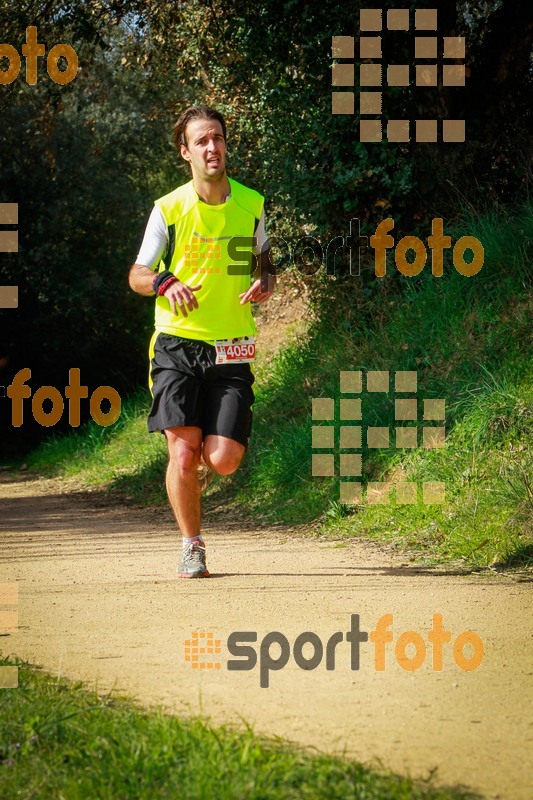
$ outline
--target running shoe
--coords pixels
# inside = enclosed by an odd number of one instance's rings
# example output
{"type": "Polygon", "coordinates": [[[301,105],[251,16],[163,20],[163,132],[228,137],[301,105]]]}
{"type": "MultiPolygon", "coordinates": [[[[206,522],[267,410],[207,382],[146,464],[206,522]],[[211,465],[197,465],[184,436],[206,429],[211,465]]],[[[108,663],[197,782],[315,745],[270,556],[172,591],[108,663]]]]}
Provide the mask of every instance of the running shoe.
{"type": "Polygon", "coordinates": [[[214,475],[214,471],[205,463],[201,463],[198,467],[197,471],[198,473],[198,478],[202,492],[204,492],[210,484],[213,479],[214,475]]]}
{"type": "Polygon", "coordinates": [[[202,578],[211,576],[206,567],[206,547],[196,540],[185,546],[182,552],[178,566],[177,573],[179,578],[202,578]]]}

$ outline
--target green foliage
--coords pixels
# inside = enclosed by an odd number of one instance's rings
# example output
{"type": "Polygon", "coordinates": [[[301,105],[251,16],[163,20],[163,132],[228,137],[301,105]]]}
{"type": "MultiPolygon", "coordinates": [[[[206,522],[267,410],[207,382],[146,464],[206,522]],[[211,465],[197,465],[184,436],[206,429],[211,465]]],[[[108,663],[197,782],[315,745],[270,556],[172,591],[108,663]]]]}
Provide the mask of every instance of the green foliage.
{"type": "Polygon", "coordinates": [[[19,689],[3,691],[3,713],[0,719],[0,794],[4,797],[37,798],[64,797],[73,800],[98,797],[103,799],[180,798],[214,800],[273,800],[282,797],[288,800],[332,800],[349,797],[355,800],[476,800],[477,795],[465,790],[437,788],[432,780],[417,783],[411,779],[367,768],[358,763],[290,747],[279,741],[258,737],[249,726],[236,731],[228,727],[216,728],[203,719],[180,720],[157,711],[143,711],[124,699],[117,699],[82,690],[81,685],[55,679],[19,662],[19,689]]]}
{"type": "MultiPolygon", "coordinates": [[[[527,45],[533,34],[523,22],[523,7],[514,12],[508,3],[488,0],[478,9],[465,2],[454,4],[438,0],[440,33],[467,33],[470,78],[464,90],[440,88],[418,93],[387,88],[383,95],[390,118],[467,118],[468,138],[464,145],[370,144],[358,142],[358,116],[331,114],[331,35],[356,35],[358,4],[296,2],[227,0],[176,2],[169,0],[62,0],[56,3],[26,1],[0,5],[5,38],[20,48],[26,26],[34,23],[46,47],[67,40],[78,52],[80,71],[73,82],[61,87],[48,78],[41,60],[37,85],[29,87],[22,77],[1,90],[2,117],[0,174],[1,200],[20,203],[20,254],[3,256],[3,282],[20,286],[21,313],[1,312],[0,357],[10,359],[0,382],[7,384],[16,370],[29,365],[36,385],[63,385],[68,369],[76,365],[91,388],[104,383],[128,393],[145,380],[145,356],[153,311],[151,303],[131,294],[125,278],[137,251],[153,199],[189,179],[171,143],[171,127],[177,113],[191,102],[211,102],[227,114],[231,174],[266,194],[269,233],[283,236],[292,246],[303,234],[314,234],[324,243],[347,232],[350,219],[359,218],[365,235],[384,214],[395,217],[398,231],[413,232],[413,226],[457,205],[465,197],[476,206],[525,194],[531,173],[526,154],[531,151],[525,102],[530,77],[527,45]]],[[[389,63],[412,63],[412,38],[398,34],[385,37],[389,63]]],[[[43,436],[43,428],[29,426],[27,440],[43,436]]],[[[367,298],[377,291],[366,284],[367,298]]]]}
{"type": "Polygon", "coordinates": [[[140,390],[123,403],[119,420],[111,427],[102,427],[91,420],[81,428],[66,435],[57,434],[50,437],[26,458],[29,467],[49,476],[59,475],[63,478],[82,480],[85,486],[97,486],[106,484],[109,488],[135,498],[139,503],[162,502],[165,498],[163,476],[167,458],[164,437],[160,435],[149,435],[146,426],[146,418],[149,408],[149,390],[140,390]]]}
{"type": "MultiPolygon", "coordinates": [[[[445,560],[461,558],[471,564],[528,562],[531,557],[528,525],[532,508],[527,446],[531,435],[532,380],[527,343],[531,332],[527,275],[533,231],[531,208],[523,208],[506,217],[465,218],[454,230],[454,238],[468,232],[479,237],[485,247],[486,261],[479,275],[466,279],[449,266],[442,278],[422,274],[402,287],[393,277],[365,284],[366,279],[327,279],[316,291],[318,318],[303,342],[291,344],[257,374],[254,432],[246,461],[233,478],[216,482],[210,492],[215,501],[230,490],[235,501],[258,523],[308,523],[321,521],[328,535],[385,537],[427,556],[445,560]],[[444,506],[346,506],[339,503],[339,479],[311,478],[311,397],[339,397],[339,370],[358,369],[417,370],[420,397],[446,399],[447,445],[441,450],[363,450],[364,481],[392,479],[400,469],[413,481],[445,481],[448,499],[444,506]]],[[[119,423],[104,432],[91,424],[77,437],[59,437],[36,451],[28,462],[33,466],[120,490],[144,503],[163,499],[163,476],[166,459],[163,437],[147,436],[145,422],[147,393],[126,403],[119,423]]],[[[365,397],[365,425],[395,425],[392,403],[386,395],[378,393],[365,397]]]]}
{"type": "MultiPolygon", "coordinates": [[[[65,386],[69,367],[81,368],[82,380],[91,388],[108,383],[123,393],[146,383],[146,352],[154,306],[129,292],[125,277],[138,247],[152,199],[189,178],[171,144],[171,126],[177,112],[192,101],[216,104],[227,116],[231,175],[263,192],[268,198],[269,233],[282,235],[292,244],[304,234],[315,234],[324,243],[347,232],[350,219],[359,218],[364,235],[385,215],[395,218],[397,234],[414,233],[417,226],[427,238],[431,218],[466,204],[471,211],[445,230],[456,239],[462,233],[478,236],[487,251],[483,271],[472,280],[459,275],[448,262],[441,280],[432,277],[427,267],[418,277],[406,280],[390,264],[388,276],[378,282],[367,263],[358,279],[341,270],[335,279],[322,274],[308,280],[318,321],[300,348],[289,348],[270,368],[265,369],[256,407],[257,429],[245,471],[233,482],[241,502],[263,518],[309,521],[327,512],[329,524],[338,519],[364,532],[360,513],[344,519],[334,504],[337,502],[337,482],[309,479],[310,396],[336,396],[338,370],[349,364],[363,368],[416,369],[427,396],[447,397],[448,422],[456,426],[449,441],[452,448],[463,424],[480,448],[476,481],[498,472],[492,496],[478,484],[469,496],[467,481],[454,500],[466,515],[472,507],[464,547],[442,545],[442,553],[476,553],[475,559],[511,558],[522,534],[531,488],[523,476],[525,467],[514,449],[507,464],[498,461],[495,441],[487,431],[511,435],[509,447],[520,447],[528,419],[522,411],[527,335],[527,248],[532,243],[532,209],[508,212],[500,204],[526,194],[531,175],[527,98],[533,30],[525,24],[526,3],[514,10],[512,4],[489,0],[474,9],[471,3],[438,0],[439,34],[466,34],[469,77],[464,91],[439,86],[434,92],[385,90],[388,116],[397,118],[441,118],[467,119],[467,141],[463,144],[365,144],[357,141],[358,116],[331,114],[331,35],[356,35],[358,5],[262,0],[252,5],[241,0],[23,2],[1,10],[8,42],[21,43],[26,25],[37,24],[40,37],[49,46],[60,41],[71,41],[79,54],[80,72],[72,83],[61,88],[41,74],[36,87],[20,79],[2,90],[1,200],[18,202],[21,208],[20,252],[3,258],[3,284],[18,284],[21,296],[21,313],[3,312],[0,355],[9,357],[7,372],[0,373],[3,384],[21,367],[30,366],[35,385],[65,386]],[[491,531],[487,548],[473,533],[481,518],[491,531]],[[510,544],[498,543],[496,529],[507,526],[510,544]],[[491,496],[500,511],[487,519],[491,496]],[[489,374],[495,381],[491,389],[482,389],[489,374]],[[475,404],[483,396],[486,417],[475,404]],[[478,489],[487,502],[482,515],[478,489]],[[490,203],[496,212],[478,213],[490,203]]],[[[165,461],[161,438],[144,436],[135,399],[128,418],[109,432],[92,425],[62,442],[56,439],[32,458],[34,464],[69,464],[68,473],[104,480],[144,497],[161,497],[159,476],[165,461]]],[[[387,63],[413,63],[411,36],[384,36],[387,63]]],[[[466,444],[445,464],[432,454],[408,468],[443,470],[455,462],[459,474],[471,470],[466,444]]],[[[395,465],[384,452],[365,453],[365,480],[385,474],[395,465]]],[[[383,399],[374,398],[370,417],[393,423],[383,399]]],[[[397,509],[406,530],[423,529],[410,514],[412,509],[397,509]]],[[[40,426],[30,428],[28,440],[43,435],[40,426]]],[[[385,509],[364,511],[368,520],[385,509]]]]}
{"type": "Polygon", "coordinates": [[[71,366],[84,367],[92,383],[102,374],[114,374],[117,389],[132,385],[132,376],[140,377],[136,361],[145,343],[151,312],[129,292],[126,279],[128,268],[134,259],[151,202],[160,189],[165,165],[170,161],[167,145],[168,131],[149,117],[157,97],[152,96],[139,71],[134,76],[121,66],[123,44],[118,38],[84,56],[87,45],[79,45],[79,59],[84,66],[74,82],[63,88],[41,78],[33,88],[22,83],[3,112],[3,147],[11,156],[2,163],[2,199],[20,203],[20,252],[5,259],[4,280],[18,284],[25,312],[11,316],[7,341],[2,342],[15,363],[30,354],[33,368],[46,374],[46,382],[53,383],[71,366]]]}
{"type": "MultiPolygon", "coordinates": [[[[511,563],[520,551],[527,562],[530,530],[527,526],[532,499],[525,451],[531,434],[531,376],[528,349],[530,330],[528,274],[533,228],[532,210],[527,207],[505,217],[464,218],[453,232],[455,238],[467,231],[484,242],[486,263],[476,278],[463,278],[449,265],[441,280],[424,273],[401,286],[393,274],[379,282],[374,278],[327,280],[317,294],[319,317],[304,345],[290,347],[259,376],[255,417],[256,424],[246,476],[238,479],[239,501],[264,520],[306,523],[321,513],[330,534],[378,536],[442,559],[462,558],[470,564],[511,563]],[[418,370],[419,396],[446,398],[447,445],[440,451],[376,451],[363,448],[364,480],[391,480],[400,468],[412,481],[439,480],[447,484],[446,506],[359,506],[339,512],[339,479],[310,478],[311,438],[310,397],[339,397],[338,378],[339,370],[358,369],[418,370]]],[[[365,396],[365,425],[396,425],[390,399],[380,393],[365,396]]]]}

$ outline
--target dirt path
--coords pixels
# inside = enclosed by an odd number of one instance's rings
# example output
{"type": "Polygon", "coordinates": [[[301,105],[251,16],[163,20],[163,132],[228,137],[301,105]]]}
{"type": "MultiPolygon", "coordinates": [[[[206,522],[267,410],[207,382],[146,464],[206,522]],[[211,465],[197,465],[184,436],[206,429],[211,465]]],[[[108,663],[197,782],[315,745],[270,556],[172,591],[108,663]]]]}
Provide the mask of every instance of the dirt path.
{"type": "MultiPolygon", "coordinates": [[[[515,582],[510,577],[463,575],[416,567],[394,554],[357,541],[346,547],[271,531],[206,531],[212,580],[180,581],[174,577],[178,548],[175,531],[168,517],[126,508],[112,509],[88,497],[58,493],[57,484],[3,475],[0,481],[0,582],[19,583],[20,631],[0,639],[3,654],[17,654],[53,672],[129,693],[146,703],[160,704],[180,714],[203,712],[216,723],[246,719],[260,731],[330,751],[345,752],[362,760],[380,759],[385,766],[425,777],[435,767],[441,782],[467,785],[492,799],[523,800],[531,797],[531,705],[531,584],[515,582]],[[361,630],[371,631],[382,614],[393,613],[394,643],[387,645],[386,670],[378,673],[374,667],[374,644],[362,642],[360,671],[350,670],[350,645],[344,640],[337,646],[335,671],[325,671],[325,658],[313,672],[300,669],[292,657],[292,645],[300,632],[315,631],[324,644],[335,631],[348,632],[351,614],[360,614],[361,630]],[[467,672],[456,667],[450,647],[445,650],[443,671],[433,671],[430,645],[422,668],[408,672],[396,664],[394,646],[401,631],[419,631],[426,642],[434,613],[441,613],[453,639],[466,628],[476,631],[485,643],[485,658],[478,670],[467,672]],[[270,688],[259,688],[260,670],[228,671],[226,641],[231,631],[258,631],[257,649],[268,631],[281,631],[291,644],[291,658],[283,670],[270,673],[270,688]],[[211,632],[222,641],[221,668],[193,669],[184,656],[184,644],[195,631],[211,632]]],[[[312,657],[310,644],[303,649],[303,658],[312,657]]],[[[281,651],[274,644],[270,650],[275,659],[281,651]]]]}

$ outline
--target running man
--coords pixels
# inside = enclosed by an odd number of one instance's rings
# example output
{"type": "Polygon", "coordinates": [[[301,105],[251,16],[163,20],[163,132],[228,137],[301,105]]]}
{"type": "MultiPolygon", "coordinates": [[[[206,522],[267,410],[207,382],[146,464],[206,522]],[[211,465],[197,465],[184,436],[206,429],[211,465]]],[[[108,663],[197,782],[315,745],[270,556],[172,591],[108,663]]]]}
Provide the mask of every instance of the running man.
{"type": "Polygon", "coordinates": [[[264,197],[226,176],[226,124],[220,112],[203,105],[188,107],[174,125],[174,142],[183,159],[189,163],[193,180],[155,201],[138,257],[129,274],[129,286],[140,295],[155,296],[155,331],[150,344],[150,386],[153,402],[148,419],[148,431],[165,433],[169,459],[166,474],[166,487],[169,501],[183,538],[183,549],[178,566],[179,578],[208,578],[205,544],[201,534],[201,493],[215,473],[227,476],[235,471],[243,458],[251,432],[254,377],[250,365],[255,352],[255,328],[250,302],[263,303],[271,297],[275,281],[270,262],[263,210],[264,197]],[[259,262],[252,282],[251,269],[241,266],[245,260],[259,262]],[[248,237],[239,243],[234,237],[248,237]]]}

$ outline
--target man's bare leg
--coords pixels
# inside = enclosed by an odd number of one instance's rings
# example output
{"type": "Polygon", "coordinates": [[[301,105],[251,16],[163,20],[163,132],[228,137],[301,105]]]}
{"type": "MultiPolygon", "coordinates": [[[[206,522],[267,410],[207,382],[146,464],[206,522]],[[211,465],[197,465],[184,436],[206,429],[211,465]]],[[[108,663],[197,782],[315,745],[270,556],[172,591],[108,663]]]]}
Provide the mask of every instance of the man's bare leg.
{"type": "Polygon", "coordinates": [[[200,535],[201,509],[201,493],[197,470],[200,460],[202,449],[202,432],[200,428],[191,426],[181,426],[164,430],[168,446],[169,460],[166,473],[166,488],[170,504],[183,537],[191,538],[200,535]]]}
{"type": "Polygon", "coordinates": [[[207,436],[202,449],[202,433],[200,428],[189,426],[182,426],[165,430],[169,455],[166,477],[166,486],[170,504],[183,536],[189,538],[199,535],[201,516],[200,488],[197,469],[202,460],[218,474],[225,475],[233,473],[239,465],[245,451],[244,446],[228,437],[213,435],[207,436]]]}
{"type": "Polygon", "coordinates": [[[219,475],[228,475],[233,473],[238,467],[245,453],[245,447],[238,442],[230,438],[218,435],[208,435],[204,441],[203,450],[203,458],[206,464],[219,475]]]}
{"type": "Polygon", "coordinates": [[[239,443],[227,437],[213,435],[207,436],[202,447],[202,433],[200,428],[183,426],[165,430],[169,455],[166,477],[167,494],[177,522],[183,536],[183,549],[178,566],[178,578],[195,578],[210,577],[206,565],[206,551],[204,542],[200,532],[201,516],[201,486],[198,474],[198,466],[202,462],[219,474],[230,474],[236,470],[246,449],[239,443]]]}

